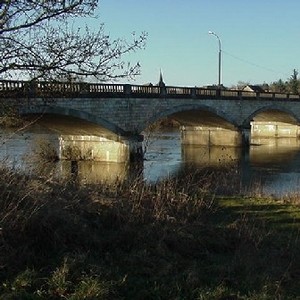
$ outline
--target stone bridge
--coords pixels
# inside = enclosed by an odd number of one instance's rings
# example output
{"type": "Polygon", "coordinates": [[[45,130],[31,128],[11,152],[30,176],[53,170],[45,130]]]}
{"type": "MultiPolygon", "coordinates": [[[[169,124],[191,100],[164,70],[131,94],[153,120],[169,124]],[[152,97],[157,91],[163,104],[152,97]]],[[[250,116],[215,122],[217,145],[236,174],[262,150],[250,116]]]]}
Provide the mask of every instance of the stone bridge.
{"type": "Polygon", "coordinates": [[[300,95],[282,94],[265,92],[259,93],[236,90],[209,89],[201,88],[158,86],[144,86],[138,85],[46,82],[2,81],[0,85],[0,96],[3,103],[14,103],[21,114],[32,120],[36,119],[39,125],[57,135],[61,158],[67,157],[63,150],[72,146],[81,150],[80,158],[119,161],[125,161],[131,156],[142,156],[143,152],[141,147],[142,135],[145,129],[156,122],[167,117],[177,120],[181,126],[182,143],[189,144],[236,146],[248,144],[253,138],[274,137],[291,137],[298,138],[299,134],[300,110],[300,95]]]}

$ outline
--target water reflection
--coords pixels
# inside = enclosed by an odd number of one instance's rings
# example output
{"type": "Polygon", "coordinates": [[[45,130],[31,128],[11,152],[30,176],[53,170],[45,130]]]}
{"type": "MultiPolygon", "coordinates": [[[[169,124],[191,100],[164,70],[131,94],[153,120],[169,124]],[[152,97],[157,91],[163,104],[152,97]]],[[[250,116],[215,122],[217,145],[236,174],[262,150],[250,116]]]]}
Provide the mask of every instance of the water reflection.
{"type": "Polygon", "coordinates": [[[242,185],[240,190],[255,190],[256,194],[278,196],[295,193],[299,193],[300,173],[300,141],[296,139],[285,138],[275,139],[259,139],[253,140],[249,149],[234,147],[225,147],[217,146],[211,147],[186,145],[181,146],[179,136],[168,133],[169,138],[172,137],[172,142],[160,144],[160,140],[153,140],[152,150],[149,161],[145,164],[145,169],[144,173],[148,174],[148,179],[154,180],[164,178],[170,175],[182,174],[185,170],[193,168],[200,169],[210,168],[217,172],[224,171],[220,176],[224,176],[224,184],[232,185],[237,184],[236,177],[238,176],[242,185]],[[226,175],[228,180],[225,180],[226,175]]]}
{"type": "MultiPolygon", "coordinates": [[[[78,180],[83,183],[94,183],[102,181],[113,183],[117,180],[126,180],[136,171],[140,172],[146,181],[152,182],[181,173],[190,168],[198,169],[209,168],[219,171],[226,170],[227,177],[239,177],[245,187],[253,184],[253,182],[259,183],[262,194],[283,194],[297,192],[300,181],[300,140],[284,138],[278,139],[260,139],[252,140],[252,144],[248,150],[235,147],[205,147],[201,146],[181,145],[179,131],[157,132],[147,139],[145,159],[144,164],[133,171],[127,164],[84,161],[78,161],[78,180]],[[228,172],[232,172],[230,176],[228,172]]],[[[4,163],[27,172],[38,172],[43,176],[51,176],[68,178],[71,174],[71,161],[61,161],[57,163],[49,163],[45,164],[37,163],[37,157],[35,148],[37,140],[47,137],[28,132],[10,134],[6,132],[1,134],[0,158],[4,163]]]]}
{"type": "Polygon", "coordinates": [[[290,171],[294,168],[295,169],[300,170],[300,165],[294,162],[299,162],[299,158],[300,152],[299,153],[300,145],[300,141],[297,139],[285,138],[275,139],[269,138],[271,139],[253,139],[253,144],[250,148],[250,160],[252,165],[258,168],[287,169],[290,171]]]}
{"type": "MultiPolygon", "coordinates": [[[[25,132],[20,133],[5,131],[0,136],[1,143],[0,148],[0,159],[2,162],[10,167],[30,173],[34,172],[44,177],[67,178],[71,176],[72,163],[69,161],[59,161],[55,163],[41,161],[39,152],[42,141],[51,140],[55,141],[58,139],[55,135],[47,133],[25,132]]],[[[84,183],[94,183],[102,181],[110,183],[114,182],[117,180],[124,180],[128,175],[128,169],[126,164],[118,163],[111,163],[87,161],[79,161],[77,166],[78,168],[78,181],[84,183]]]]}
{"type": "Polygon", "coordinates": [[[249,165],[248,169],[252,174],[252,179],[255,175],[261,181],[262,189],[262,194],[272,195],[276,196],[281,195],[297,194],[300,190],[299,186],[300,178],[300,143],[299,139],[281,138],[279,139],[267,139],[253,140],[257,143],[250,147],[249,158],[249,165]]]}
{"type": "Polygon", "coordinates": [[[41,177],[49,177],[71,179],[72,176],[76,175],[76,180],[81,183],[84,184],[103,182],[111,184],[117,181],[122,181],[128,178],[129,174],[129,170],[126,164],[120,163],[108,163],[102,162],[84,161],[80,161],[76,162],[76,171],[74,171],[74,167],[71,161],[60,161],[56,163],[43,163],[35,164],[31,171],[38,173],[41,177]]]}
{"type": "Polygon", "coordinates": [[[217,168],[221,167],[225,165],[229,165],[234,164],[241,159],[241,148],[235,147],[225,147],[219,146],[207,147],[203,146],[184,145],[182,148],[182,158],[185,163],[191,162],[198,165],[205,166],[217,167],[217,168]]]}

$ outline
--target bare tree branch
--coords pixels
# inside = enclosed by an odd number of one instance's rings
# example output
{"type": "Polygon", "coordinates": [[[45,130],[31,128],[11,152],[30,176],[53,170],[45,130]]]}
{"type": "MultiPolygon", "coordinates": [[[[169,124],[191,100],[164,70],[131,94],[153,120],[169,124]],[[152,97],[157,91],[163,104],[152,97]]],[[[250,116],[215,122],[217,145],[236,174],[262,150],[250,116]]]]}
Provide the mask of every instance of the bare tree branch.
{"type": "Polygon", "coordinates": [[[92,77],[102,81],[135,76],[139,74],[140,68],[139,63],[132,65],[125,62],[124,57],[128,54],[144,47],[147,34],[142,32],[138,37],[134,33],[131,40],[117,39],[113,40],[105,33],[103,23],[96,32],[92,31],[87,27],[83,28],[74,27],[74,17],[92,17],[98,2],[97,0],[30,0],[0,1],[0,78],[19,76],[28,79],[43,79],[52,80],[72,78],[92,77]]]}

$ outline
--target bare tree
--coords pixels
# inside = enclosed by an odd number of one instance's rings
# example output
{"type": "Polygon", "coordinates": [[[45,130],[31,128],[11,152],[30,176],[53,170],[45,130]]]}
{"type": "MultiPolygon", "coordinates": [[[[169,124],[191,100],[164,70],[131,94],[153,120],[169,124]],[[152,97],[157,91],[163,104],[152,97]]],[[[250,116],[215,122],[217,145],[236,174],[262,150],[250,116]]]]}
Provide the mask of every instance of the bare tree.
{"type": "Polygon", "coordinates": [[[123,39],[112,39],[105,33],[103,24],[98,25],[97,31],[92,31],[88,27],[80,28],[75,26],[77,17],[94,17],[95,10],[98,4],[98,0],[0,0],[0,79],[11,78],[56,80],[60,78],[76,78],[89,77],[102,81],[133,77],[139,74],[140,70],[139,62],[133,65],[124,61],[124,55],[144,47],[146,39],[146,32],[139,35],[133,34],[132,39],[128,41],[123,39]]]}

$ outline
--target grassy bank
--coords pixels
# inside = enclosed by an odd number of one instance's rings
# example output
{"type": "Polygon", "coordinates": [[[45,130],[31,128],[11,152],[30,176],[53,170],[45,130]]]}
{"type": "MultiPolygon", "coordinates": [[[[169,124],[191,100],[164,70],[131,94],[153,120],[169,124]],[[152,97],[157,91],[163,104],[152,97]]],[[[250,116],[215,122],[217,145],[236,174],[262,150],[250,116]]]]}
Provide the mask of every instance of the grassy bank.
{"type": "Polygon", "coordinates": [[[0,281],[0,299],[224,299],[300,299],[299,207],[281,201],[237,197],[217,198],[210,191],[209,178],[186,174],[183,180],[168,180],[151,186],[138,179],[128,183],[117,182],[113,185],[79,186],[72,181],[58,182],[51,178],[33,178],[0,169],[0,281]]]}

